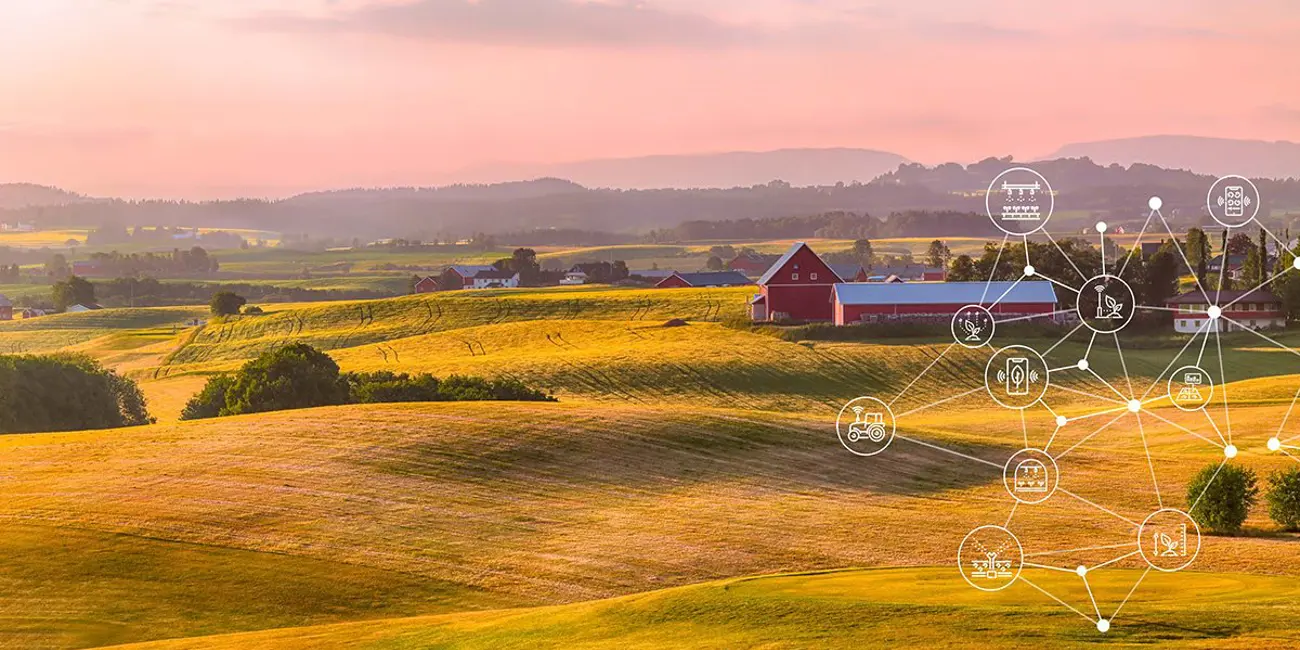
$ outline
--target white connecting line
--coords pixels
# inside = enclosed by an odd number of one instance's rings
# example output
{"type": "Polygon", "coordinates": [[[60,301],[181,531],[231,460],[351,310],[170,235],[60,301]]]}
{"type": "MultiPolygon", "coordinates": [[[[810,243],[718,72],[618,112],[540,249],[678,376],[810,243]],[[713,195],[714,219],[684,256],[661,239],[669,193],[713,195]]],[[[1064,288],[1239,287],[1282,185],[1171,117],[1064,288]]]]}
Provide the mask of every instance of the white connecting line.
{"type": "MultiPolygon", "coordinates": [[[[1204,320],[1164,368],[1138,397],[1118,332],[1128,321],[1113,329],[1108,325],[1093,326],[1077,306],[1048,313],[994,320],[997,325],[1075,313],[1081,321],[1040,355],[1024,345],[1017,346],[1031,352],[1042,362],[1042,387],[1036,398],[1024,406],[1004,404],[994,395],[999,404],[1020,411],[1023,448],[1016,455],[1029,452],[1039,453],[1054,473],[1058,471],[1057,463],[1127,417],[1133,416],[1138,440],[1141,444],[1148,469],[1156,509],[1147,519],[1171,510],[1189,518],[1230,458],[1236,456],[1236,448],[1232,444],[1232,425],[1228,409],[1227,380],[1219,324],[1226,322],[1250,332],[1271,344],[1296,356],[1300,353],[1261,332],[1245,327],[1220,312],[1204,320]],[[1145,430],[1145,416],[1222,450],[1224,457],[1186,512],[1174,510],[1166,505],[1149,439],[1145,430]],[[1218,439],[1214,440],[1160,414],[1150,406],[1158,402],[1178,403],[1171,393],[1173,383],[1171,369],[1201,340],[1195,368],[1199,371],[1212,331],[1216,342],[1214,355],[1219,365],[1219,385],[1224,415],[1224,429],[1220,429],[1208,408],[1211,396],[1197,408],[1181,408],[1188,411],[1200,410],[1218,439]],[[1118,386],[1095,369],[1089,361],[1099,333],[1112,335],[1125,384],[1118,386]],[[1068,365],[1051,368],[1043,357],[1051,354],[1085,326],[1093,330],[1081,359],[1068,365]],[[1045,398],[1049,388],[1099,401],[1107,405],[1067,416],[1050,407],[1045,398]],[[1042,449],[1032,449],[1027,410],[1038,404],[1054,419],[1055,426],[1042,449]],[[1055,455],[1048,453],[1068,424],[1103,417],[1103,423],[1055,455]],[[1083,378],[1101,387],[1101,394],[1070,385],[1050,384],[1051,376],[1078,370],[1083,378]],[[1164,384],[1169,375],[1171,387],[1152,398],[1152,393],[1164,384]]],[[[1007,475],[1014,456],[1005,465],[965,452],[896,433],[892,437],[967,461],[1002,471],[1005,489],[1015,498],[1002,526],[986,526],[975,529],[996,528],[1015,540],[1009,529],[1022,504],[1042,503],[1055,491],[1121,523],[1129,533],[1139,532],[1132,542],[1082,547],[1072,549],[1021,553],[1019,560],[1021,567],[1077,574],[1083,581],[1093,613],[1089,614],[1063,600],[1019,572],[999,590],[1016,582],[1022,582],[1096,625],[1099,631],[1105,632],[1136,591],[1153,567],[1176,571],[1181,568],[1160,567],[1143,551],[1143,530],[1147,522],[1132,518],[1069,490],[1059,484],[1059,476],[1052,476],[1049,494],[1039,500],[1025,499],[1016,495],[1007,475]],[[1140,556],[1147,565],[1109,617],[1105,617],[1088,580],[1089,574],[1140,556]],[[1090,566],[1082,565],[1072,568],[1027,561],[1026,559],[1114,549],[1118,554],[1090,566]]],[[[1042,273],[1032,265],[1028,233],[1020,235],[1024,249],[1026,270],[990,303],[986,303],[1011,235],[1005,235],[998,249],[978,305],[996,306],[1027,279],[1040,279],[1077,296],[1092,281],[1050,233],[1043,231],[1044,236],[1085,284],[1078,288],[1042,273]]],[[[1115,278],[1122,278],[1133,258],[1139,255],[1143,238],[1155,220],[1159,221],[1170,238],[1177,242],[1171,227],[1159,209],[1160,200],[1152,198],[1150,210],[1131,250],[1111,261],[1115,278]]],[[[1283,432],[1300,395],[1297,390],[1269,448],[1300,461],[1300,445],[1288,444],[1300,435],[1283,438],[1283,432]]],[[[985,370],[985,382],[983,386],[948,396],[898,414],[895,419],[912,415],[986,390],[993,396],[990,372],[994,367],[992,358],[985,370]]],[[[891,407],[908,393],[921,379],[932,371],[959,343],[954,341],[946,347],[889,402],[887,407],[891,407]]],[[[1192,270],[1197,289],[1209,305],[1217,305],[1225,273],[1220,273],[1220,289],[1212,301],[1181,245],[1174,245],[1185,267],[1192,270]]],[[[1105,228],[1099,225],[1101,272],[1105,274],[1107,269],[1105,228]]],[[[1176,312],[1180,310],[1162,305],[1135,305],[1131,311],[1176,312]]],[[[1290,268],[1279,271],[1252,291],[1263,289],[1284,275],[1290,268]]],[[[1007,395],[1024,394],[1011,392],[1012,365],[1007,364],[1007,395]]],[[[1016,366],[1023,369],[1025,384],[1034,383],[1029,366],[1016,366]]],[[[1217,306],[1218,310],[1231,307],[1248,295],[1244,294],[1231,301],[1217,306]]],[[[994,570],[992,557],[987,557],[988,549],[984,549],[984,561],[988,571],[994,570]]],[[[965,566],[959,549],[959,560],[963,573],[976,570],[965,566]]],[[[1281,245],[1286,245],[1269,232],[1270,236],[1281,245]]],[[[1196,541],[1198,551],[1200,543],[1198,531],[1196,541]]]]}

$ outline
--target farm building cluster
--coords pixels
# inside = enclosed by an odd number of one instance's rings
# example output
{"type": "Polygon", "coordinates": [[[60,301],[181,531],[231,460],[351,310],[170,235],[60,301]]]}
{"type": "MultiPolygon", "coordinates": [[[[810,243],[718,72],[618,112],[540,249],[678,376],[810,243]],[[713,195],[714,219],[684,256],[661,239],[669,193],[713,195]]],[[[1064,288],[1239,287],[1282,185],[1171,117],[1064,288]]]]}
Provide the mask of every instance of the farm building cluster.
{"type": "MultiPolygon", "coordinates": [[[[749,314],[754,322],[828,322],[834,324],[948,322],[956,312],[968,305],[985,305],[998,319],[1035,320],[1064,324],[1077,320],[1078,316],[1062,305],[1050,280],[948,282],[944,268],[912,265],[867,268],[861,265],[828,263],[804,242],[796,242],[781,256],[744,251],[726,264],[726,270],[693,272],[666,270],[629,271],[629,278],[661,289],[755,286],[757,291],[749,300],[749,314]]],[[[1207,298],[1198,291],[1174,296],[1163,307],[1172,312],[1174,329],[1181,333],[1199,332],[1212,304],[1226,305],[1225,317],[1214,325],[1226,329],[1241,327],[1268,329],[1285,327],[1286,319],[1280,299],[1265,290],[1227,292],[1207,298]]],[[[520,287],[520,275],[485,265],[455,265],[447,267],[440,276],[425,277],[414,285],[417,293],[465,289],[520,287]]],[[[580,263],[560,275],[559,285],[581,285],[592,281],[597,269],[580,263]]],[[[1241,261],[1228,257],[1229,269],[1235,271],[1241,261]]],[[[1158,248],[1143,244],[1144,255],[1158,248]]],[[[1222,268],[1222,257],[1210,264],[1222,268]]]]}

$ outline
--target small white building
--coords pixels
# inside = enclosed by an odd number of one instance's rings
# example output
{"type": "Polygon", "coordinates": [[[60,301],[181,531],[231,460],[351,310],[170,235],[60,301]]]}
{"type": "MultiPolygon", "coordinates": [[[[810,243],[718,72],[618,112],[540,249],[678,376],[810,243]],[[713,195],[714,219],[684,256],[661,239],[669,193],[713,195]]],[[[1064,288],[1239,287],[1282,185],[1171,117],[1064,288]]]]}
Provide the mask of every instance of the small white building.
{"type": "Polygon", "coordinates": [[[564,278],[559,281],[559,284],[564,285],[581,285],[586,284],[588,280],[588,276],[585,272],[579,271],[570,271],[565,274],[564,278]]]}
{"type": "Polygon", "coordinates": [[[1204,294],[1198,289],[1176,296],[1166,301],[1166,307],[1177,310],[1172,316],[1175,332],[1193,334],[1203,330],[1225,332],[1244,330],[1279,329],[1286,327],[1286,316],[1280,299],[1269,292],[1261,289],[1247,291],[1239,290],[1210,291],[1204,294]],[[1211,304],[1220,306],[1220,317],[1207,325],[1208,313],[1211,304]]]}
{"type": "Polygon", "coordinates": [[[519,286],[519,274],[506,271],[501,271],[494,268],[490,270],[482,270],[474,274],[471,284],[465,288],[479,289],[496,288],[514,288],[519,286]]]}

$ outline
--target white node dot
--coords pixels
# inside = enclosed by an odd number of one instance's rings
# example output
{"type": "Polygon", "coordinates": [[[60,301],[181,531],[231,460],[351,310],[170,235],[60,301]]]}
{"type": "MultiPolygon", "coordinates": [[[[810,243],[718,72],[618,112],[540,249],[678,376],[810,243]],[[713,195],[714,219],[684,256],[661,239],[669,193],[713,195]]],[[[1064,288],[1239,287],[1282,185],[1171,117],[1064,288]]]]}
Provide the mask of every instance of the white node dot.
{"type": "Polygon", "coordinates": [[[1107,229],[1107,224],[1104,222],[1098,222],[1096,225],[1096,230],[1100,233],[1104,233],[1107,229]]]}
{"type": "Polygon", "coordinates": [[[1110,624],[1108,620],[1104,619],[1099,619],[1096,626],[1099,632],[1106,633],[1110,628],[1110,624]]]}
{"type": "Polygon", "coordinates": [[[1088,571],[1087,567],[1083,565],[1079,565],[1075,570],[1076,574],[1080,576],[1080,577],[1084,577],[1088,571]]]}
{"type": "Polygon", "coordinates": [[[1127,407],[1130,412],[1136,413],[1140,411],[1142,406],[1141,402],[1136,399],[1128,400],[1127,407]]]}
{"type": "Polygon", "coordinates": [[[1088,370],[1089,366],[1089,362],[1085,359],[1081,359],[1076,366],[1081,370],[1088,370]]]}
{"type": "Polygon", "coordinates": [[[1235,445],[1229,444],[1224,449],[1224,453],[1227,458],[1231,459],[1237,456],[1238,451],[1235,445]]]}
{"type": "Polygon", "coordinates": [[[1292,263],[1293,268],[1300,270],[1300,257],[1296,257],[1293,261],[1293,265],[1292,263]]]}
{"type": "Polygon", "coordinates": [[[1163,203],[1161,198],[1157,196],[1153,196],[1149,199],[1148,204],[1151,210],[1157,210],[1161,209],[1163,203]]]}
{"type": "Polygon", "coordinates": [[[1025,276],[1033,276],[1036,272],[1035,268],[1031,265],[1026,265],[1023,272],[1025,276]]]}
{"type": "Polygon", "coordinates": [[[1267,446],[1270,451],[1276,451],[1280,450],[1281,446],[1281,442],[1278,438],[1275,437],[1268,439],[1267,446]]]}
{"type": "Polygon", "coordinates": [[[1067,424],[1067,418],[1064,416],[1059,416],[1059,414],[1056,418],[1056,425],[1061,428],[1067,424]]]}
{"type": "Polygon", "coordinates": [[[1221,316],[1222,312],[1221,308],[1216,305],[1208,307],[1207,314],[1210,319],[1217,319],[1221,316]]]}

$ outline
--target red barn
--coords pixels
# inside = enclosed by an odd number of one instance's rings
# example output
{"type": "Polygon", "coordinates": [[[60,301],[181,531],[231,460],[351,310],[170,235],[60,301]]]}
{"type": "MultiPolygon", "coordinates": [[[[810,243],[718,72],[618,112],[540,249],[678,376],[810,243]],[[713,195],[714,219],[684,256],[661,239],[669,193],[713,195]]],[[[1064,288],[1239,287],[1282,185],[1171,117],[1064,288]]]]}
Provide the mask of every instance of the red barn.
{"type": "Polygon", "coordinates": [[[834,285],[832,303],[835,325],[843,325],[864,322],[928,322],[947,323],[964,305],[983,304],[995,315],[1001,317],[1039,316],[1058,322],[1061,315],[1056,314],[1057,297],[1050,281],[1023,281],[920,283],[849,283],[834,285]]]}
{"type": "Polygon", "coordinates": [[[752,319],[759,320],[828,321],[832,319],[831,296],[834,285],[843,281],[805,242],[796,242],[781,258],[777,260],[759,280],[760,292],[750,300],[752,319]]]}
{"type": "Polygon", "coordinates": [[[499,271],[492,265],[453,265],[446,268],[443,273],[439,284],[443,290],[456,290],[474,287],[474,279],[480,273],[493,273],[499,271]]]}
{"type": "Polygon", "coordinates": [[[829,265],[844,282],[867,282],[869,277],[868,271],[864,267],[859,264],[831,264],[829,265]]]}
{"type": "Polygon", "coordinates": [[[769,255],[752,252],[744,252],[739,254],[733,259],[728,262],[727,266],[728,270],[739,271],[749,276],[761,275],[764,272],[778,259],[778,255],[769,255]]]}
{"type": "Polygon", "coordinates": [[[427,276],[415,283],[414,288],[414,293],[429,293],[438,291],[439,287],[438,280],[430,276],[427,276]]]}

